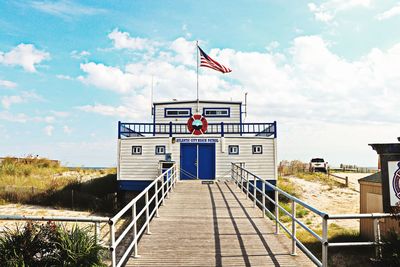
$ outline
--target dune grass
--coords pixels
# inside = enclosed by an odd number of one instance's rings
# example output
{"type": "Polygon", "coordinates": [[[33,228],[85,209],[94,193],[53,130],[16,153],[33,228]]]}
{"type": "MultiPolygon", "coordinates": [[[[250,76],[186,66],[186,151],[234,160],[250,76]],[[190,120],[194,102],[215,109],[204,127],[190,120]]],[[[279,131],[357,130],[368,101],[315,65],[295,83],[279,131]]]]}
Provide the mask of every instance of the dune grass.
{"type": "Polygon", "coordinates": [[[0,204],[11,203],[32,204],[48,206],[56,206],[81,210],[102,211],[110,211],[113,202],[108,199],[110,194],[116,191],[116,168],[97,170],[92,170],[77,168],[71,169],[61,166],[59,162],[46,159],[28,158],[24,159],[6,158],[0,163],[0,204]]]}
{"type": "Polygon", "coordinates": [[[345,184],[339,182],[331,178],[329,178],[327,174],[319,172],[300,172],[294,175],[297,177],[308,181],[319,182],[323,184],[327,185],[331,188],[336,187],[346,187],[345,184]]]}

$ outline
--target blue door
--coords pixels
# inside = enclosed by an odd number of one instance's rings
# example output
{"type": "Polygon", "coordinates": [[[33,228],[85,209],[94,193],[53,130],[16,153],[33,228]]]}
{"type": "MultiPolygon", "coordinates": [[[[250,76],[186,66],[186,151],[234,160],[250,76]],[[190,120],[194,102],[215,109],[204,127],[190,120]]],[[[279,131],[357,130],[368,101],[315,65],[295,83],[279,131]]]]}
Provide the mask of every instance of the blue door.
{"type": "Polygon", "coordinates": [[[181,152],[180,159],[180,167],[181,169],[180,174],[180,178],[183,180],[192,179],[196,179],[197,177],[197,144],[191,144],[181,143],[180,152],[181,152]]]}
{"type": "Polygon", "coordinates": [[[208,180],[215,179],[215,143],[211,143],[213,144],[200,144],[198,145],[199,149],[198,159],[199,165],[199,178],[202,179],[208,180]]]}
{"type": "Polygon", "coordinates": [[[193,179],[197,179],[197,178],[206,180],[215,179],[215,143],[209,144],[199,144],[181,143],[181,155],[180,159],[181,169],[181,180],[193,179]]]}

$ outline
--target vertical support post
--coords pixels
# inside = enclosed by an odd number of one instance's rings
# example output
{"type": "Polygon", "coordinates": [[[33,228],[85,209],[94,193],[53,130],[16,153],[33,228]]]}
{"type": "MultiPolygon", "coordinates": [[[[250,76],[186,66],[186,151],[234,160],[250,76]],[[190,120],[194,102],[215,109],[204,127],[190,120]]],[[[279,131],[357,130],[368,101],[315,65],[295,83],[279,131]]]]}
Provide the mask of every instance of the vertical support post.
{"type": "Polygon", "coordinates": [[[221,122],[221,137],[224,137],[224,122],[221,122]]]}
{"type": "Polygon", "coordinates": [[[377,260],[380,260],[382,257],[382,250],[380,244],[380,230],[379,219],[375,218],[374,218],[373,222],[374,232],[375,250],[375,256],[377,260]]]}
{"type": "Polygon", "coordinates": [[[170,187],[170,191],[173,192],[174,185],[173,180],[173,176],[172,169],[171,169],[167,172],[169,173],[170,187]]]}
{"type": "Polygon", "coordinates": [[[149,235],[151,234],[150,229],[149,207],[150,205],[149,201],[148,190],[145,195],[145,200],[146,216],[147,232],[148,236],[149,235]]]}
{"type": "Polygon", "coordinates": [[[159,200],[158,184],[158,180],[155,184],[155,207],[156,211],[155,216],[157,219],[159,216],[159,202],[158,204],[159,200]]]}
{"type": "Polygon", "coordinates": [[[328,226],[328,221],[326,217],[323,217],[322,226],[322,265],[323,267],[327,267],[328,265],[328,226]]]}
{"type": "Polygon", "coordinates": [[[243,173],[241,173],[240,176],[241,190],[242,192],[243,190],[243,179],[244,181],[243,173]]]}
{"type": "Polygon", "coordinates": [[[161,186],[162,190],[162,194],[161,199],[162,199],[161,206],[164,206],[165,196],[165,184],[164,177],[160,177],[163,179],[161,179],[162,181],[161,186]]]}
{"type": "Polygon", "coordinates": [[[121,121],[118,121],[118,139],[121,139],[121,121]]]}
{"type": "Polygon", "coordinates": [[[249,195],[249,183],[248,172],[246,172],[246,199],[248,199],[249,195]]]}
{"type": "Polygon", "coordinates": [[[297,250],[296,243],[296,220],[295,222],[296,214],[296,203],[293,199],[291,202],[291,207],[292,225],[292,251],[291,255],[297,255],[296,248],[297,250]]]}
{"type": "Polygon", "coordinates": [[[265,191],[265,180],[262,180],[262,195],[261,193],[262,199],[262,209],[261,207],[262,213],[262,217],[265,218],[265,194],[266,194],[265,191]]]}
{"type": "Polygon", "coordinates": [[[137,212],[137,208],[136,203],[133,204],[132,213],[133,219],[135,222],[133,227],[134,229],[134,237],[133,235],[134,241],[134,258],[136,258],[140,257],[138,253],[138,244],[137,227],[137,217],[136,219],[137,212]]]}
{"type": "Polygon", "coordinates": [[[110,248],[111,252],[111,256],[112,266],[115,267],[117,264],[116,259],[116,255],[115,238],[115,228],[114,224],[110,219],[109,223],[110,227],[110,236],[111,246],[110,248]]]}
{"type": "Polygon", "coordinates": [[[100,243],[101,236],[100,233],[100,224],[98,221],[94,223],[95,237],[95,243],[98,244],[100,243]]]}
{"type": "Polygon", "coordinates": [[[169,186],[170,188],[170,180],[168,176],[168,172],[167,174],[166,187],[166,198],[169,199],[169,195],[170,191],[169,186]]]}
{"type": "Polygon", "coordinates": [[[274,192],[275,209],[275,234],[279,234],[279,206],[278,208],[279,202],[279,193],[276,189],[274,192]]]}
{"type": "Polygon", "coordinates": [[[257,195],[257,178],[258,177],[254,176],[253,185],[253,195],[254,197],[253,201],[253,205],[254,209],[256,207],[257,195]]]}
{"type": "Polygon", "coordinates": [[[169,137],[172,137],[172,122],[169,122],[169,137]]]}

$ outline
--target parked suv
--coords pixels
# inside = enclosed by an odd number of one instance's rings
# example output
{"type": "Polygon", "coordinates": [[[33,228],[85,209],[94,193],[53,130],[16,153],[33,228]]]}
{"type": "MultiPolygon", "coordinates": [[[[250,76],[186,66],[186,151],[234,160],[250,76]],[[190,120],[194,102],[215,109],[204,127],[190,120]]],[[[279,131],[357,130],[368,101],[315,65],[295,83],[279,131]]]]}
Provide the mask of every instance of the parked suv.
{"type": "Polygon", "coordinates": [[[325,174],[328,170],[328,162],[324,162],[326,161],[322,158],[315,158],[311,159],[309,167],[310,172],[319,171],[325,172],[325,174]]]}

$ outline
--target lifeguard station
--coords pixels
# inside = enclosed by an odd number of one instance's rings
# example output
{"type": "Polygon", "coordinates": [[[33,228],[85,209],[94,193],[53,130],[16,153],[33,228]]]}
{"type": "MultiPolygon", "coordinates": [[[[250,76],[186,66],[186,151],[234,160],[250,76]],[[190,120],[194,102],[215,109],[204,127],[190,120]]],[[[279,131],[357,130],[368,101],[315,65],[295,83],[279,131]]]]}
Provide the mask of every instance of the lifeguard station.
{"type": "Polygon", "coordinates": [[[153,122],[119,122],[118,129],[118,179],[119,189],[123,191],[140,191],[150,184],[161,171],[170,167],[172,163],[176,163],[179,173],[180,180],[220,180],[230,177],[231,162],[239,162],[275,186],[277,177],[276,136],[277,122],[243,122],[243,107],[242,102],[226,101],[193,101],[154,102],[152,110],[153,122]]]}

